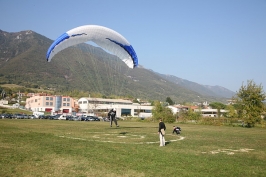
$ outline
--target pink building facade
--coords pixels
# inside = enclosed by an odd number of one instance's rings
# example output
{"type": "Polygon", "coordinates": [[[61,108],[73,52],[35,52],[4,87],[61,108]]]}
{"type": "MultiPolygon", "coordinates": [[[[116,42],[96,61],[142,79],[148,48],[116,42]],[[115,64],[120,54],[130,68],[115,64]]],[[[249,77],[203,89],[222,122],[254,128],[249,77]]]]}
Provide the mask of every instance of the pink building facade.
{"type": "Polygon", "coordinates": [[[72,113],[74,110],[75,104],[75,100],[72,98],[68,96],[64,96],[46,95],[36,95],[26,99],[26,103],[25,108],[34,112],[51,112],[51,114],[55,113],[66,114],[72,114],[72,113]]]}

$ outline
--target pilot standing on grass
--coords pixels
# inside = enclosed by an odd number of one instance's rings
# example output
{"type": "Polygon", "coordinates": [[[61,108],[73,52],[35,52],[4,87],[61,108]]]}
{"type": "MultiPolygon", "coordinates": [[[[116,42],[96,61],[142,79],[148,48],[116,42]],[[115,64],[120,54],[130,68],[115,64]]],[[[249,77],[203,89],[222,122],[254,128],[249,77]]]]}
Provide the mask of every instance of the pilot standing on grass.
{"type": "Polygon", "coordinates": [[[165,125],[161,118],[160,118],[159,122],[160,120],[159,124],[159,128],[158,132],[160,141],[160,146],[165,146],[165,136],[164,138],[165,134],[166,126],[165,125]]]}
{"type": "Polygon", "coordinates": [[[116,108],[112,109],[109,111],[108,116],[110,120],[110,127],[112,127],[112,123],[114,120],[116,127],[119,127],[116,120],[116,109],[114,109],[116,108]]]}

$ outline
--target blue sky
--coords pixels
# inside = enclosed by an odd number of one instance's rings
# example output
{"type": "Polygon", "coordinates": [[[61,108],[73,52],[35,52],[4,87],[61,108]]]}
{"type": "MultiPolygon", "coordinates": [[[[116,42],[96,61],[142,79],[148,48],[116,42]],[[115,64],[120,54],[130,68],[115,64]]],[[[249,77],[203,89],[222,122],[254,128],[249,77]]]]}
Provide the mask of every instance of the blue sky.
{"type": "Polygon", "coordinates": [[[112,29],[120,33],[132,44],[139,58],[139,64],[147,68],[163,74],[168,74],[201,84],[214,86],[217,85],[227,88],[233,91],[238,91],[242,84],[246,85],[247,80],[253,80],[257,85],[261,84],[266,91],[266,0],[133,0],[48,0],[44,1],[38,0],[0,0],[0,29],[9,32],[18,32],[24,30],[32,30],[53,40],[65,32],[71,29],[79,26],[92,24],[104,26],[112,29]]]}

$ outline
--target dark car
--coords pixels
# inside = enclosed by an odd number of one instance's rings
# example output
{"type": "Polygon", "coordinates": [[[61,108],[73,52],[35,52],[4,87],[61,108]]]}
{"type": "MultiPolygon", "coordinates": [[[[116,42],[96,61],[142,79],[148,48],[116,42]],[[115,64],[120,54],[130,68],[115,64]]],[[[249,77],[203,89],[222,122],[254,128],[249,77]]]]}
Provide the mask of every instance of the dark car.
{"type": "Polygon", "coordinates": [[[55,115],[50,115],[49,118],[51,120],[59,120],[59,117],[55,115]]]}
{"type": "Polygon", "coordinates": [[[2,118],[7,118],[12,119],[14,117],[13,114],[7,113],[6,114],[2,114],[2,118]]]}
{"type": "Polygon", "coordinates": [[[100,119],[98,117],[94,116],[88,116],[87,119],[88,117],[88,121],[100,121],[100,119]]]}
{"type": "Polygon", "coordinates": [[[99,121],[101,120],[97,117],[95,117],[95,121],[99,121]]]}
{"type": "Polygon", "coordinates": [[[41,119],[45,119],[45,116],[43,115],[39,115],[38,118],[41,119]]]}
{"type": "Polygon", "coordinates": [[[68,115],[67,117],[66,115],[66,120],[72,121],[74,117],[70,115],[68,115]]]}
{"type": "Polygon", "coordinates": [[[53,120],[54,118],[54,116],[52,115],[46,115],[47,119],[53,120]]]}
{"type": "Polygon", "coordinates": [[[59,117],[62,115],[60,114],[55,114],[57,115],[53,115],[52,118],[54,120],[59,120],[59,117]]]}
{"type": "Polygon", "coordinates": [[[45,114],[44,119],[50,119],[50,115],[46,115],[45,114]]]}
{"type": "Polygon", "coordinates": [[[84,116],[83,116],[79,119],[82,121],[88,121],[88,117],[84,116]]]}

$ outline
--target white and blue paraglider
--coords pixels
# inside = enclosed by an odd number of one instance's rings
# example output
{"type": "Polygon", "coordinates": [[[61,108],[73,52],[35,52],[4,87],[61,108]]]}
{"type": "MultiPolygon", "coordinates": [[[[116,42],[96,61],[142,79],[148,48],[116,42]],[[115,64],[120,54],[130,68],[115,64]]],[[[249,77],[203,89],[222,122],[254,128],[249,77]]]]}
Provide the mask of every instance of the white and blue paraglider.
{"type": "Polygon", "coordinates": [[[81,26],[70,30],[63,34],[55,40],[49,48],[47,52],[46,58],[49,63],[51,60],[57,53],[66,48],[74,45],[90,41],[95,43],[99,46],[108,51],[112,53],[122,60],[129,68],[134,68],[138,66],[138,58],[133,48],[130,44],[122,35],[111,29],[102,26],[92,25],[84,25],[86,26],[81,26]]]}

